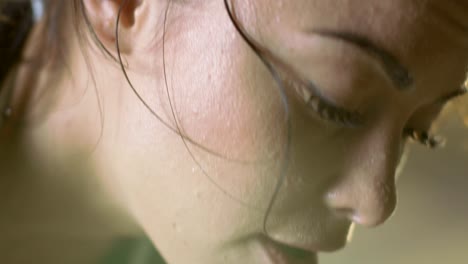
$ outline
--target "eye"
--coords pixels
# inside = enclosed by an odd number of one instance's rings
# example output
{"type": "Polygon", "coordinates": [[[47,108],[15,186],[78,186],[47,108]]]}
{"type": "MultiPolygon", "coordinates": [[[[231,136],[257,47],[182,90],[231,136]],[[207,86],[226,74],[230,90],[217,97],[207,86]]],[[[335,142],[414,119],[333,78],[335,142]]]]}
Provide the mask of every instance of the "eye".
{"type": "Polygon", "coordinates": [[[420,131],[413,128],[405,128],[403,132],[403,137],[405,138],[409,138],[431,149],[433,149],[440,148],[444,146],[446,141],[443,137],[439,136],[430,135],[430,133],[426,131],[420,131]]]}
{"type": "MultiPolygon", "coordinates": [[[[364,120],[363,115],[356,111],[350,111],[338,106],[337,106],[322,96],[316,86],[311,81],[308,86],[301,82],[290,80],[284,82],[287,86],[293,88],[309,108],[321,119],[328,122],[332,122],[342,127],[354,127],[361,126],[364,120]]],[[[415,129],[415,128],[408,127],[404,129],[402,137],[405,139],[410,139],[421,144],[431,149],[436,149],[444,147],[446,141],[443,137],[436,135],[431,135],[429,131],[415,129]]]]}
{"type": "Polygon", "coordinates": [[[323,99],[317,96],[312,95],[306,100],[306,105],[311,108],[315,112],[316,112],[321,119],[332,122],[344,127],[355,127],[359,125],[361,119],[357,113],[351,112],[340,107],[335,106],[323,99]]]}
{"type": "Polygon", "coordinates": [[[313,82],[309,82],[306,84],[302,82],[290,80],[286,80],[285,84],[295,90],[296,92],[301,98],[305,103],[305,105],[313,111],[321,119],[325,121],[334,123],[336,125],[343,127],[350,127],[348,128],[356,127],[362,125],[363,121],[363,117],[359,112],[355,111],[351,111],[344,108],[336,105],[329,100],[322,96],[319,90],[313,82]]]}

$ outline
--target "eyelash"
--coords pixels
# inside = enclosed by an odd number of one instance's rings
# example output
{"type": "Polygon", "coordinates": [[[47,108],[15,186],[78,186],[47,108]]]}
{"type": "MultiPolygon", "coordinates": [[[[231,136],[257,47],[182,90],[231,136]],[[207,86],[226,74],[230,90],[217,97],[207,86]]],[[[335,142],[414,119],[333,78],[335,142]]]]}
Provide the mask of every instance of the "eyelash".
{"type": "MultiPolygon", "coordinates": [[[[299,94],[303,95],[306,102],[306,106],[310,107],[322,120],[329,121],[344,127],[355,127],[361,124],[363,119],[361,114],[357,112],[350,112],[346,109],[334,106],[329,102],[317,96],[313,95],[311,91],[305,87],[299,87],[297,83],[289,82],[299,94]]],[[[405,128],[403,132],[403,138],[409,138],[431,149],[441,148],[445,143],[445,139],[439,136],[433,136],[427,131],[422,131],[412,128],[405,128]]]]}
{"type": "Polygon", "coordinates": [[[304,100],[306,105],[312,109],[316,113],[320,119],[331,122],[343,127],[355,127],[361,125],[363,119],[361,114],[357,112],[351,112],[343,108],[334,106],[333,104],[316,95],[308,88],[303,84],[288,80],[287,85],[293,88],[298,94],[302,96],[302,100],[304,100]]]}
{"type": "Polygon", "coordinates": [[[351,112],[343,108],[337,107],[331,103],[318,96],[314,95],[312,91],[303,84],[288,80],[287,85],[293,88],[298,94],[302,96],[302,100],[304,100],[307,106],[311,108],[322,120],[329,121],[339,125],[343,127],[354,127],[359,126],[362,122],[362,117],[360,113],[356,112],[351,112]]]}
{"type": "Polygon", "coordinates": [[[445,139],[443,137],[439,136],[430,135],[430,133],[426,131],[419,131],[415,129],[411,128],[406,128],[403,132],[403,136],[406,138],[410,138],[415,141],[431,149],[434,149],[443,147],[445,143],[445,139]]]}
{"type": "Polygon", "coordinates": [[[350,112],[347,110],[334,106],[322,99],[316,96],[310,96],[306,103],[306,105],[310,107],[313,111],[317,113],[320,118],[324,120],[333,122],[341,126],[346,127],[355,127],[362,123],[362,118],[360,114],[356,112],[350,112]]]}

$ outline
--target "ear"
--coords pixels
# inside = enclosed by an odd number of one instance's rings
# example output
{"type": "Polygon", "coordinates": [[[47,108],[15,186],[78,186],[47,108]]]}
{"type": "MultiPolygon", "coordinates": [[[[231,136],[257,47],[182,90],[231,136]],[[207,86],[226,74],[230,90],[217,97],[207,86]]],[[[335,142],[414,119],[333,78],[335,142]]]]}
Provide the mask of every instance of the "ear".
{"type": "Polygon", "coordinates": [[[150,2],[152,1],[134,0],[84,0],[84,7],[86,10],[88,17],[99,40],[110,50],[116,50],[116,30],[117,22],[119,22],[119,47],[121,52],[127,54],[131,53],[136,40],[136,35],[142,27],[140,21],[136,21],[139,19],[144,19],[139,9],[148,8],[143,2],[150,2]]]}

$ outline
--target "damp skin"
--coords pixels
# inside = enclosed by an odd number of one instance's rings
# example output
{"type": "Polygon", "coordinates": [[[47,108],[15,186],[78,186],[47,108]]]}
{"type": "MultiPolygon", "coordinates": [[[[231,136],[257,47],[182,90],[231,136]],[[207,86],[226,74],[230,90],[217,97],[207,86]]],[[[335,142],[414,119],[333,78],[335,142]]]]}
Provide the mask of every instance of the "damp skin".
{"type": "MultiPolygon", "coordinates": [[[[85,165],[102,183],[142,227],[169,263],[259,263],[264,256],[260,237],[319,253],[339,250],[351,239],[349,234],[352,224],[373,227],[382,224],[390,217],[396,206],[395,171],[405,144],[403,132],[408,128],[428,131],[442,107],[439,99],[458,91],[465,77],[468,58],[465,51],[468,41],[461,31],[468,9],[464,1],[360,1],[271,1],[229,1],[238,24],[264,52],[264,56],[283,77],[314,81],[321,96],[343,109],[356,110],[365,116],[366,123],[352,128],[325,119],[311,109],[294,87],[284,86],[289,112],[287,116],[278,83],[262,61],[241,36],[230,19],[223,1],[188,1],[167,5],[166,1],[144,1],[123,11],[120,34],[121,54],[128,66],[127,71],[129,79],[147,105],[143,104],[131,89],[119,65],[88,44],[87,62],[75,32],[70,30],[69,67],[73,73],[51,87],[55,92],[40,99],[51,103],[45,112],[38,107],[31,108],[31,116],[41,115],[41,123],[25,135],[27,141],[32,142],[37,152],[56,157],[56,162],[67,164],[77,151],[89,157],[85,165]],[[413,82],[405,90],[399,88],[375,54],[344,39],[328,37],[314,33],[320,30],[357,34],[389,53],[411,74],[413,82]],[[284,183],[280,188],[265,226],[265,213],[285,164],[286,152],[288,157],[284,183]],[[171,129],[155,118],[154,112],[167,123],[171,129]],[[93,74],[95,83],[90,82],[89,73],[93,74]],[[185,135],[184,141],[174,130],[185,135]],[[288,119],[292,123],[289,130],[286,125],[288,119]],[[289,152],[285,149],[291,137],[289,152]]],[[[114,24],[119,8],[108,1],[84,1],[97,35],[112,53],[116,54],[114,24]]]]}

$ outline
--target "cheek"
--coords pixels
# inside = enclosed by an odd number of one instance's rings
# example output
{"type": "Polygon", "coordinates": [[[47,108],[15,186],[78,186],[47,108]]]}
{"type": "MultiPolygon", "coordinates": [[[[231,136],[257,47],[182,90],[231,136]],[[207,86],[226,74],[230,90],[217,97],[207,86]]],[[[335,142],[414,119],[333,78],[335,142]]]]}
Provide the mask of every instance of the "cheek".
{"type": "MultiPolygon", "coordinates": [[[[269,201],[280,172],[286,138],[285,113],[276,84],[267,69],[234,30],[215,29],[212,21],[209,25],[197,27],[189,26],[182,31],[185,33],[166,41],[166,69],[169,91],[173,107],[181,132],[195,142],[186,144],[196,162],[190,156],[177,135],[171,133],[164,139],[152,144],[148,141],[144,146],[150,153],[143,153],[144,158],[138,162],[145,171],[140,174],[130,173],[133,182],[134,175],[141,175],[134,191],[145,198],[137,197],[135,202],[150,226],[155,218],[167,218],[168,226],[170,221],[189,221],[180,224],[189,233],[183,233],[188,240],[193,235],[193,242],[205,238],[206,234],[197,233],[209,228],[218,230],[214,234],[220,236],[229,230],[240,229],[245,230],[244,226],[253,226],[259,231],[265,207],[269,201]],[[157,217],[147,216],[144,208],[151,208],[157,217]],[[160,203],[165,200],[178,201],[165,204],[160,203]],[[228,220],[217,222],[213,221],[220,218],[228,220]],[[223,223],[230,227],[222,228],[223,223]]],[[[161,115],[172,121],[171,110],[164,106],[165,113],[161,115]]],[[[160,101],[165,101],[167,97],[164,90],[160,101]]]]}
{"type": "Polygon", "coordinates": [[[215,154],[211,154],[196,147],[189,145],[196,158],[207,173],[220,187],[235,198],[243,197],[241,201],[256,206],[265,204],[269,198],[279,173],[276,163],[282,158],[286,138],[285,113],[278,95],[278,91],[269,73],[253,53],[247,50],[235,51],[243,47],[233,46],[232,50],[212,57],[217,62],[213,68],[213,63],[196,62],[201,72],[196,69],[184,69],[177,72],[184,73],[183,78],[179,78],[180,85],[176,88],[173,99],[176,103],[181,127],[186,135],[215,154]],[[224,60],[231,60],[230,64],[225,64],[224,60]]]}
{"type": "MultiPolygon", "coordinates": [[[[177,77],[177,81],[172,84],[173,94],[172,98],[182,132],[204,147],[229,159],[248,161],[255,161],[275,158],[282,147],[286,134],[284,107],[281,103],[277,87],[269,72],[258,58],[245,44],[240,38],[224,43],[211,43],[211,51],[201,58],[196,55],[199,51],[195,49],[180,54],[175,58],[176,64],[171,74],[177,77]]],[[[200,43],[200,47],[204,47],[204,43],[200,43]]]]}

